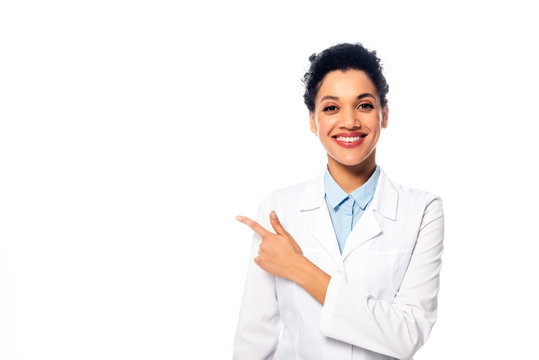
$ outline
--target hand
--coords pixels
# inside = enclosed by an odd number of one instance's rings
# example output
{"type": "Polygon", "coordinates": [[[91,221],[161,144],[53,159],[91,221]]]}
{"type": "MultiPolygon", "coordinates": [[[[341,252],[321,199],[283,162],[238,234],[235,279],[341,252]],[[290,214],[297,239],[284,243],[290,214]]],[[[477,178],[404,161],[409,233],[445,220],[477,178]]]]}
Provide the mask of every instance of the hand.
{"type": "Polygon", "coordinates": [[[276,234],[269,231],[256,222],[245,216],[236,216],[237,220],[247,225],[258,234],[262,237],[262,241],[259,246],[258,256],[254,258],[255,263],[264,270],[276,276],[290,279],[294,271],[294,266],[297,265],[302,255],[302,251],[293,238],[284,228],[277,217],[275,211],[270,212],[270,222],[276,234]]]}

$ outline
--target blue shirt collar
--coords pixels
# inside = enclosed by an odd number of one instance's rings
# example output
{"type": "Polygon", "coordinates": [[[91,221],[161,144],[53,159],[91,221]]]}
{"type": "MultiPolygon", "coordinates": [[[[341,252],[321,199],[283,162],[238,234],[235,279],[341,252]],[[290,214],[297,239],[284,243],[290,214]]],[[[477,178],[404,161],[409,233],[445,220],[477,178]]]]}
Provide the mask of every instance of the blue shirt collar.
{"type": "MultiPolygon", "coordinates": [[[[351,195],[361,208],[364,210],[373,198],[377,185],[380,172],[379,166],[377,164],[375,171],[367,181],[362,185],[351,193],[351,195]]],[[[329,172],[327,164],[324,175],[325,195],[328,202],[334,209],[342,203],[349,195],[338,185],[329,172]]]]}

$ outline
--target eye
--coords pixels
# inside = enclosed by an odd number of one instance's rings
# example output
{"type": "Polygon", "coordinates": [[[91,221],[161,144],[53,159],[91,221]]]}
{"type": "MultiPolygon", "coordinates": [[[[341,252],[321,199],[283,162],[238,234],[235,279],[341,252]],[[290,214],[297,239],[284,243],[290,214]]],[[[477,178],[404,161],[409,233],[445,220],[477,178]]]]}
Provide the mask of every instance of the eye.
{"type": "Polygon", "coordinates": [[[324,112],[337,110],[337,107],[333,105],[329,105],[329,106],[323,108],[323,110],[324,112]]]}
{"type": "Polygon", "coordinates": [[[374,106],[372,104],[368,103],[361,103],[358,107],[359,109],[366,110],[370,110],[374,108],[374,106]]]}

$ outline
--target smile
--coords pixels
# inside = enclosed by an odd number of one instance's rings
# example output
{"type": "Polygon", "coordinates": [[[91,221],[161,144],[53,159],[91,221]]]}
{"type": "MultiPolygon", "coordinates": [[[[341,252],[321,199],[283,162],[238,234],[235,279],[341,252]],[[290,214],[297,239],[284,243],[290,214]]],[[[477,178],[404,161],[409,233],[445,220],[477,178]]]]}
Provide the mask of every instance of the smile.
{"type": "Polygon", "coordinates": [[[360,136],[349,137],[341,136],[332,137],[333,140],[339,145],[346,148],[352,148],[358,146],[362,143],[364,138],[368,135],[364,134],[360,136]]]}
{"type": "Polygon", "coordinates": [[[363,141],[363,139],[368,135],[366,134],[359,134],[356,136],[344,136],[340,135],[334,136],[332,138],[337,144],[345,148],[352,148],[360,145],[363,141]]]}

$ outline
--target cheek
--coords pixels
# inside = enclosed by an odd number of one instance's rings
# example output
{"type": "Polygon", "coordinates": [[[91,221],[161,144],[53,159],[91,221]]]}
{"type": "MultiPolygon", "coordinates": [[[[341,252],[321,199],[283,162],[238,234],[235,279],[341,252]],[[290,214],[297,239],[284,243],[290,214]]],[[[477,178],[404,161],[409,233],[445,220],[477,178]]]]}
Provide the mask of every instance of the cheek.
{"type": "Polygon", "coordinates": [[[333,128],[333,123],[332,119],[324,116],[318,116],[317,121],[318,128],[320,132],[324,132],[326,130],[331,130],[332,126],[333,128]]]}
{"type": "Polygon", "coordinates": [[[371,131],[380,131],[380,130],[382,127],[382,118],[378,116],[372,116],[374,117],[369,117],[369,118],[365,120],[364,125],[368,127],[371,131]]]}

